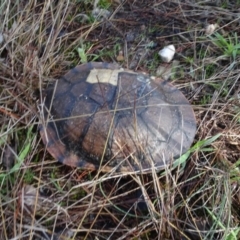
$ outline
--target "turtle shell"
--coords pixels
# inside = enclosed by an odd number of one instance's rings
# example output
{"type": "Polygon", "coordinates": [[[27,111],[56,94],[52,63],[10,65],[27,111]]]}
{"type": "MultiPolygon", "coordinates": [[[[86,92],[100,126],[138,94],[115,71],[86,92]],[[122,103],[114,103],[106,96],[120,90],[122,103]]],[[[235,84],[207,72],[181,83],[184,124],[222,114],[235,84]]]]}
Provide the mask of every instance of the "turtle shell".
{"type": "Polygon", "coordinates": [[[188,101],[178,89],[165,81],[154,81],[146,74],[125,70],[114,64],[92,62],[75,67],[58,80],[46,90],[44,122],[40,128],[41,137],[49,153],[60,162],[67,165],[88,169],[100,169],[104,171],[130,172],[149,171],[153,168],[161,169],[173,162],[173,160],[187,151],[192,143],[195,135],[196,123],[193,110],[188,101]]]}

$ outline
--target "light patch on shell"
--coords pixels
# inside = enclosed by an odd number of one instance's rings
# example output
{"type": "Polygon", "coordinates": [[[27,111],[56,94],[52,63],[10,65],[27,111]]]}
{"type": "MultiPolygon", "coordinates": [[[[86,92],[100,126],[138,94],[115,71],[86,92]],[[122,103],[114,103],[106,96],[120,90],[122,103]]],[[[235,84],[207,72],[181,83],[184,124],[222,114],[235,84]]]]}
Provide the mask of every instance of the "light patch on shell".
{"type": "Polygon", "coordinates": [[[108,69],[95,69],[91,70],[86,81],[86,82],[94,84],[95,83],[107,83],[111,84],[115,86],[117,86],[118,82],[118,74],[124,70],[120,69],[114,70],[108,69]]]}
{"type": "Polygon", "coordinates": [[[175,49],[174,45],[169,45],[163,48],[163,49],[158,52],[160,53],[158,53],[162,60],[163,61],[168,63],[169,62],[173,59],[175,53],[175,49]]]}

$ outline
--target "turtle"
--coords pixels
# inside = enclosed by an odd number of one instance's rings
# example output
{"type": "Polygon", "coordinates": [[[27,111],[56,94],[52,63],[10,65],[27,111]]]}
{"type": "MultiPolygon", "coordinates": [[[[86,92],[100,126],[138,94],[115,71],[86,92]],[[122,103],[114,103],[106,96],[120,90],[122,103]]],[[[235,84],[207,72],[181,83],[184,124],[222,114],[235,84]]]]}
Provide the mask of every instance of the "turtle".
{"type": "Polygon", "coordinates": [[[187,151],[193,142],[196,130],[196,121],[192,107],[181,91],[167,81],[152,77],[145,73],[124,69],[115,63],[97,62],[89,62],[84,64],[76,66],[45,89],[44,116],[40,129],[40,134],[48,152],[58,161],[69,166],[92,170],[97,170],[105,172],[122,172],[126,173],[137,172],[146,172],[163,169],[187,151]]]}

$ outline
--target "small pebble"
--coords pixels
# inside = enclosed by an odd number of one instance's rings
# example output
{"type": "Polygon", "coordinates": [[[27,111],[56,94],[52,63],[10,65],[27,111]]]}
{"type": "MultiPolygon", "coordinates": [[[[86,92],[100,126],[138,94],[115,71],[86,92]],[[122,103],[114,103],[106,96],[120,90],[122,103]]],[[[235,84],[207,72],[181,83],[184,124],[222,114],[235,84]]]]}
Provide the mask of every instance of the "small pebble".
{"type": "Polygon", "coordinates": [[[161,58],[163,62],[165,62],[169,63],[173,58],[175,53],[175,49],[174,45],[169,45],[163,48],[163,49],[158,52],[160,53],[158,53],[161,58]]]}
{"type": "Polygon", "coordinates": [[[206,35],[211,35],[213,32],[214,34],[214,32],[218,26],[218,24],[210,24],[206,26],[205,31],[206,35]]]}

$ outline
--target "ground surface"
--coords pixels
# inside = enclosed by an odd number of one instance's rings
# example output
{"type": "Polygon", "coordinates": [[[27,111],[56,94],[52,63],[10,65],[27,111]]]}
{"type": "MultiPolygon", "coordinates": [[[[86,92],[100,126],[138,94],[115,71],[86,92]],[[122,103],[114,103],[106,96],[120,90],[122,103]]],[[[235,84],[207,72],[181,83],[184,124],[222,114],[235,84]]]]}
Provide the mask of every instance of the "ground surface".
{"type": "Polygon", "coordinates": [[[71,1],[2,1],[0,6],[2,12],[0,24],[0,132],[1,159],[0,180],[0,239],[239,239],[240,203],[240,124],[240,83],[239,79],[240,27],[240,1],[185,1],[103,0],[95,5],[89,0],[71,1]],[[138,71],[142,71],[165,78],[181,90],[193,106],[198,125],[196,137],[188,159],[182,159],[182,164],[174,170],[167,169],[163,172],[144,175],[114,176],[67,167],[58,163],[46,152],[38,131],[38,127],[42,120],[42,90],[72,67],[88,61],[118,62],[122,67],[138,71]],[[163,63],[158,55],[158,51],[168,44],[174,44],[176,49],[173,63],[163,63]],[[205,28],[210,24],[218,24],[214,34],[208,35],[205,28]]]}

